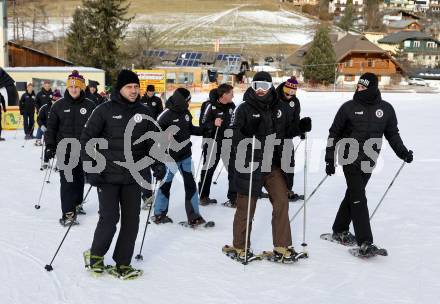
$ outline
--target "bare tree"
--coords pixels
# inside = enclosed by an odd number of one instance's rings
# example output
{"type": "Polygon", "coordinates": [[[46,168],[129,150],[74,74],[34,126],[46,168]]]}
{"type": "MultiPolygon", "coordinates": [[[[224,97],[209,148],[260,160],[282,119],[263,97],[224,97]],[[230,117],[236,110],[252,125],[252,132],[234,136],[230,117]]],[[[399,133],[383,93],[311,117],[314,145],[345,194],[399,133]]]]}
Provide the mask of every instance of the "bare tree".
{"type": "Polygon", "coordinates": [[[157,59],[149,55],[149,51],[150,51],[158,47],[157,42],[157,32],[151,24],[147,24],[140,27],[133,32],[132,37],[127,43],[126,64],[130,65],[134,63],[137,68],[146,69],[151,68],[155,63],[157,59]]]}

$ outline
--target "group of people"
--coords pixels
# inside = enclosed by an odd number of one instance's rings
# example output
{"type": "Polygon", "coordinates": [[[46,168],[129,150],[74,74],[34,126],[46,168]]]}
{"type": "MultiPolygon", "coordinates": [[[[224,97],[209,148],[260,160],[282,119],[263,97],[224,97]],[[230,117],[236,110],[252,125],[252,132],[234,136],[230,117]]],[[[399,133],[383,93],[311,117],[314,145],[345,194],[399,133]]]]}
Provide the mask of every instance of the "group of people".
{"type": "MultiPolygon", "coordinates": [[[[292,246],[292,236],[289,218],[289,201],[301,199],[292,189],[294,174],[283,167],[283,155],[288,149],[293,150],[292,139],[296,137],[305,138],[312,129],[312,120],[308,117],[300,118],[300,104],[296,95],[298,86],[297,78],[293,77],[274,88],[270,73],[257,72],[237,108],[233,102],[233,86],[222,84],[210,93],[209,100],[202,105],[199,126],[193,125],[190,111],[191,93],[185,88],[177,88],[163,106],[162,100],[155,96],[155,86],[149,86],[141,98],[139,78],[133,71],[121,70],[109,100],[99,105],[85,94],[85,79],[76,71],[68,76],[66,92],[50,109],[44,134],[45,146],[44,161],[48,162],[56,155],[65,165],[79,156],[80,160],[66,172],[60,167],[62,217],[59,222],[65,226],[78,224],[77,216],[84,213],[82,206],[85,180],[97,188],[99,203],[99,219],[89,253],[88,268],[98,274],[105,271],[104,256],[108,251],[120,219],[121,226],[113,257],[116,263],[113,272],[124,278],[140,275],[141,271],[130,266],[139,225],[139,216],[141,208],[154,210],[153,222],[157,224],[172,223],[168,214],[171,184],[178,170],[183,178],[185,193],[185,207],[188,225],[194,227],[205,224],[199,206],[217,203],[210,196],[210,188],[217,165],[222,159],[228,175],[227,207],[236,208],[233,225],[233,244],[222,249],[241,263],[254,257],[250,246],[252,222],[258,198],[262,197],[264,188],[273,207],[272,218],[273,260],[284,263],[297,261],[300,255],[292,246]],[[191,136],[202,136],[202,168],[198,184],[193,169],[191,136]],[[58,145],[68,138],[80,141],[80,156],[75,155],[73,143],[61,152],[58,145]],[[133,166],[146,159],[150,160],[134,174],[133,166]],[[271,148],[271,135],[280,141],[271,148]],[[98,168],[99,158],[106,161],[104,168],[98,168]],[[238,168],[237,163],[244,160],[244,168],[238,168]],[[127,147],[132,155],[127,157],[127,147]],[[269,153],[269,162],[264,158],[269,153]],[[137,174],[142,177],[140,183],[137,174]]],[[[373,74],[367,73],[361,76],[353,99],[340,108],[330,129],[329,142],[326,153],[326,174],[335,174],[336,159],[335,154],[340,139],[355,138],[361,146],[369,139],[385,136],[398,156],[407,162],[413,161],[412,151],[407,150],[400,137],[395,113],[391,105],[381,99],[377,77],[373,74]]],[[[333,237],[342,243],[356,242],[365,253],[375,250],[369,221],[365,187],[372,173],[363,171],[362,162],[371,161],[373,165],[377,159],[368,158],[366,153],[361,152],[352,163],[343,166],[348,188],[333,225],[333,237]],[[354,224],[355,236],[349,232],[350,221],[354,224]]],[[[349,147],[344,146],[338,156],[347,157],[349,147]]],[[[294,153],[289,152],[290,167],[294,166],[294,153]]],[[[377,157],[381,147],[376,146],[377,157]]]]}

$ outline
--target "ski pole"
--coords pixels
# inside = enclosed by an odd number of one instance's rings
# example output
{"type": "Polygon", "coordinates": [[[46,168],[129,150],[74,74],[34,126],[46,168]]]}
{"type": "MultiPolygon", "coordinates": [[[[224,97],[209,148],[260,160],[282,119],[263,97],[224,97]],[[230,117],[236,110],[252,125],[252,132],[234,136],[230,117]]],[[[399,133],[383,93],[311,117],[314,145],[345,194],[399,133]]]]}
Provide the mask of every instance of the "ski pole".
{"type": "Polygon", "coordinates": [[[45,143],[43,140],[41,148],[40,162],[41,160],[40,165],[40,170],[43,170],[44,158],[44,149],[45,143]]]}
{"type": "Polygon", "coordinates": [[[294,153],[295,155],[300,145],[303,140],[301,140],[298,144],[296,148],[294,149],[294,153]]]}
{"type": "Polygon", "coordinates": [[[370,222],[383,201],[388,192],[392,186],[394,182],[400,173],[403,168],[405,164],[405,160],[400,167],[389,185],[386,190],[379,202],[378,204],[372,213],[370,217],[370,222]]]}
{"type": "Polygon", "coordinates": [[[315,188],[310,194],[306,200],[304,202],[298,211],[294,214],[290,220],[290,223],[292,223],[292,222],[301,211],[304,207],[305,203],[309,201],[311,198],[317,191],[324,182],[328,177],[328,175],[325,175],[325,176],[315,188]]]}
{"type": "Polygon", "coordinates": [[[212,183],[216,185],[220,175],[225,166],[224,167],[224,163],[223,162],[221,169],[220,169],[214,182],[212,183]]]}
{"type": "Polygon", "coordinates": [[[44,188],[45,183],[46,185],[46,180],[48,173],[49,169],[50,171],[50,166],[48,163],[48,168],[47,166],[45,174],[44,176],[43,183],[41,188],[39,197],[38,201],[36,205],[34,205],[35,209],[40,209],[41,206],[40,205],[43,192],[44,188]]]}
{"type": "Polygon", "coordinates": [[[92,186],[91,184],[89,187],[89,188],[86,193],[81,204],[81,205],[85,203],[88,196],[91,190],[92,186]]]}
{"type": "Polygon", "coordinates": [[[48,178],[47,177],[46,183],[50,183],[50,179],[53,168],[54,170],[53,164],[54,166],[55,157],[54,157],[50,166],[50,170],[48,178]]]}
{"type": "MultiPolygon", "coordinates": [[[[204,172],[206,172],[205,173],[202,184],[201,188],[199,190],[199,200],[203,191],[206,180],[208,173],[209,167],[212,159],[212,155],[215,147],[216,147],[216,140],[219,128],[217,126],[214,138],[213,143],[209,156],[208,160],[207,167],[204,172]]],[[[202,167],[202,171],[203,173],[203,169],[202,167]]]]}
{"type": "Polygon", "coordinates": [[[146,234],[147,228],[149,224],[149,220],[151,212],[152,208],[153,209],[156,199],[157,184],[157,180],[156,179],[155,184],[153,194],[152,194],[154,198],[153,203],[150,208],[148,213],[146,222],[145,226],[142,240],[140,249],[139,254],[136,255],[135,259],[138,261],[142,261],[143,259],[142,251],[146,234]]]}
{"type": "Polygon", "coordinates": [[[306,252],[307,243],[306,242],[306,212],[307,192],[307,169],[308,171],[307,162],[308,154],[307,147],[308,149],[307,140],[307,134],[305,134],[305,138],[304,143],[305,141],[304,156],[304,194],[303,215],[303,243],[300,245],[303,247],[303,251],[306,252]]]}
{"type": "Polygon", "coordinates": [[[255,139],[255,135],[253,135],[252,142],[251,165],[250,163],[250,182],[249,186],[248,203],[247,213],[246,228],[245,250],[245,260],[243,264],[247,266],[248,260],[247,262],[248,254],[248,246],[249,230],[250,212],[252,193],[252,182],[254,166],[254,155],[255,139]]]}
{"type": "Polygon", "coordinates": [[[200,167],[202,162],[203,154],[203,150],[204,144],[202,139],[202,153],[201,153],[197,167],[196,176],[195,174],[195,178],[196,180],[199,174],[200,167]]]}

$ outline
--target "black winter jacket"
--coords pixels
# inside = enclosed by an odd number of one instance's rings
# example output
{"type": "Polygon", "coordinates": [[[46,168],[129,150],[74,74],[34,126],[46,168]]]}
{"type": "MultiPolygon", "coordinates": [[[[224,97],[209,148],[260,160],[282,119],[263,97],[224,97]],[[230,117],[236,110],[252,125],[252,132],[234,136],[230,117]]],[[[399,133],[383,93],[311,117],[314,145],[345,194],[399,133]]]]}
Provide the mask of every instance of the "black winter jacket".
{"type": "MultiPolygon", "coordinates": [[[[372,159],[365,154],[363,147],[366,140],[374,138],[382,140],[383,134],[388,141],[394,151],[399,158],[403,159],[408,151],[404,145],[400,136],[395,111],[391,104],[381,99],[380,92],[376,98],[368,102],[357,100],[351,100],[343,104],[338,111],[329,130],[329,143],[326,149],[325,162],[335,162],[335,146],[341,138],[352,138],[358,141],[359,145],[359,153],[354,164],[359,166],[362,161],[373,161],[372,165],[377,161],[377,156],[372,159]]],[[[346,145],[344,151],[344,158],[348,157],[349,145],[346,145]]],[[[373,147],[378,154],[380,149],[373,147]]]]}
{"type": "Polygon", "coordinates": [[[124,162],[128,161],[125,156],[124,151],[124,133],[129,122],[134,120],[136,123],[131,134],[131,154],[135,163],[149,154],[153,141],[147,140],[141,142],[137,144],[132,144],[148,131],[157,131],[156,127],[149,119],[142,119],[142,115],[152,116],[147,107],[140,102],[140,97],[136,101],[132,103],[124,99],[118,91],[111,94],[111,100],[98,106],[93,112],[82,133],[81,140],[81,145],[83,149],[81,155],[83,161],[89,160],[93,161],[91,157],[86,153],[85,146],[88,141],[93,138],[105,138],[108,142],[108,149],[103,149],[97,146],[97,152],[102,153],[106,160],[106,166],[104,170],[100,175],[106,183],[117,184],[130,184],[136,182],[129,170],[115,163],[116,161],[124,162]]]}
{"type": "Polygon", "coordinates": [[[37,120],[39,127],[44,126],[47,128],[47,123],[50,111],[52,106],[52,102],[48,102],[50,103],[43,105],[40,109],[38,113],[37,120]]]}
{"type": "Polygon", "coordinates": [[[90,91],[86,91],[86,97],[95,103],[96,106],[100,105],[101,103],[105,102],[104,98],[99,94],[96,92],[92,94],[90,91]]]}
{"type": "Polygon", "coordinates": [[[163,106],[162,101],[159,97],[155,96],[152,96],[151,98],[146,94],[141,98],[141,102],[148,107],[149,110],[151,114],[151,117],[156,120],[159,115],[163,112],[163,106]]]}
{"type": "MultiPolygon", "coordinates": [[[[275,145],[273,154],[271,161],[269,158],[270,170],[274,167],[281,167],[281,160],[284,147],[284,139],[291,140],[297,130],[291,123],[290,117],[287,116],[290,110],[288,105],[279,101],[278,97],[274,88],[269,92],[268,100],[264,103],[258,100],[253,89],[249,88],[244,95],[244,102],[237,107],[232,118],[232,128],[234,132],[233,139],[233,147],[240,150],[239,143],[245,138],[252,143],[252,136],[255,135],[257,140],[261,143],[261,147],[254,152],[254,162],[258,163],[258,167],[253,174],[253,180],[252,193],[254,197],[260,194],[263,183],[263,177],[270,172],[262,172],[261,168],[265,146],[266,136],[275,134],[277,139],[281,140],[281,145],[275,145]]],[[[249,190],[250,173],[244,173],[236,170],[234,177],[234,183],[238,193],[247,195],[249,190]]],[[[249,144],[246,149],[245,160],[245,166],[250,169],[251,156],[252,150],[249,144]]],[[[237,150],[237,160],[241,151],[237,150]]]]}
{"type": "Polygon", "coordinates": [[[190,139],[191,135],[202,135],[202,130],[198,127],[194,126],[192,122],[192,116],[188,109],[188,104],[180,94],[175,94],[168,99],[166,104],[167,108],[158,116],[157,121],[163,131],[166,131],[170,126],[174,126],[178,128],[178,132],[173,137],[174,139],[170,146],[169,154],[174,160],[176,162],[184,160],[192,155],[191,148],[192,145],[190,139]],[[185,141],[187,141],[186,145],[180,148],[179,144],[181,144],[185,141]],[[175,149],[172,148],[176,145],[175,149]]]}
{"type": "Polygon", "coordinates": [[[300,103],[297,97],[295,95],[291,100],[287,100],[284,94],[283,89],[285,82],[283,82],[276,89],[279,100],[284,103],[288,105],[288,111],[287,115],[289,118],[291,125],[292,130],[291,130],[293,137],[295,137],[301,135],[301,130],[300,132],[299,125],[301,108],[300,103]]]}
{"type": "Polygon", "coordinates": [[[46,145],[55,148],[62,139],[67,138],[75,138],[79,141],[83,129],[87,121],[95,107],[95,105],[90,99],[85,98],[85,94],[82,90],[79,98],[75,100],[71,97],[67,90],[66,90],[63,98],[59,99],[51,108],[47,124],[47,129],[45,133],[45,139],[46,145]]]}
{"type": "Polygon", "coordinates": [[[217,133],[217,137],[216,141],[220,141],[223,139],[225,130],[230,127],[231,120],[233,113],[235,109],[235,103],[223,104],[217,101],[214,101],[206,106],[205,110],[202,116],[202,121],[200,121],[200,125],[202,129],[203,137],[206,138],[214,138],[215,134],[217,128],[214,123],[216,118],[220,118],[223,119],[223,122],[217,133]]]}
{"type": "Polygon", "coordinates": [[[36,106],[35,107],[35,103],[36,105],[35,94],[33,90],[31,94],[30,94],[27,92],[24,93],[21,97],[19,103],[19,110],[21,115],[25,114],[25,113],[29,115],[34,115],[36,106]]]}
{"type": "Polygon", "coordinates": [[[43,105],[48,103],[51,102],[53,94],[52,90],[50,88],[47,92],[44,88],[41,88],[41,90],[37,95],[35,101],[35,105],[38,112],[39,110],[43,105]]]}

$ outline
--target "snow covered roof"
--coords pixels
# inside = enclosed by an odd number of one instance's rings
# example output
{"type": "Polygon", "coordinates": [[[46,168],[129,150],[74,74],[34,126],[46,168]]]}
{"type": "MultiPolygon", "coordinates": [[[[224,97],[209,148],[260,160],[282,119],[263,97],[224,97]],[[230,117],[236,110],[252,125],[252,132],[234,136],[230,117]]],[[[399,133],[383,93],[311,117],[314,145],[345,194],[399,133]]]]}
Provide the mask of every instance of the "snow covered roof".
{"type": "Polygon", "coordinates": [[[54,66],[39,66],[37,67],[8,67],[4,68],[5,71],[10,72],[71,72],[72,70],[76,70],[79,72],[100,72],[104,73],[105,71],[104,70],[91,67],[73,66],[56,67],[54,66]]]}
{"type": "Polygon", "coordinates": [[[378,43],[389,44],[397,44],[401,43],[406,40],[411,39],[432,40],[436,40],[433,38],[428,34],[418,31],[401,31],[399,32],[393,33],[379,40],[378,39],[378,43]]]}
{"type": "Polygon", "coordinates": [[[400,20],[391,22],[390,23],[388,26],[389,28],[393,28],[402,29],[406,28],[410,25],[414,23],[421,25],[415,20],[400,20]]]}
{"type": "Polygon", "coordinates": [[[429,80],[440,80],[440,69],[417,69],[410,73],[411,77],[415,77],[424,79],[429,80]]]}

